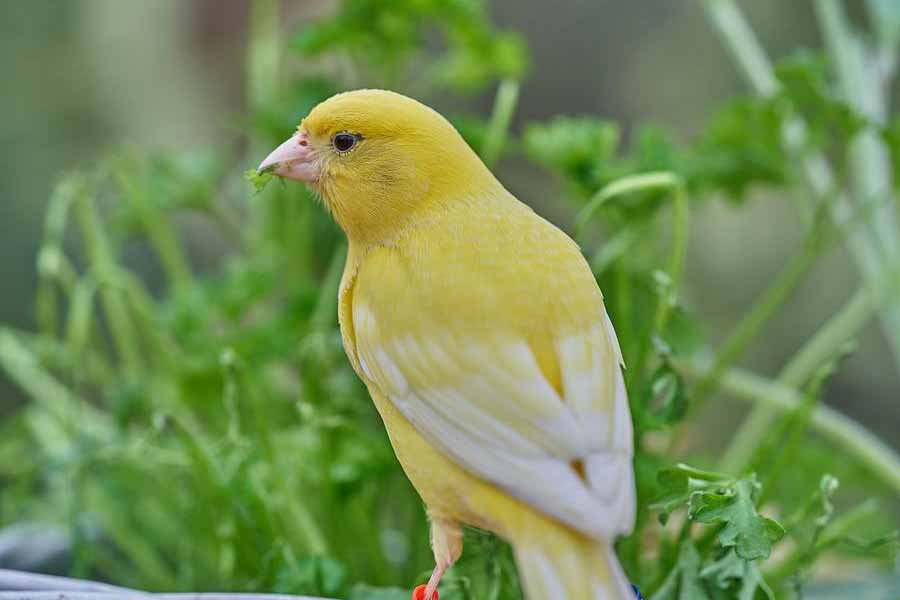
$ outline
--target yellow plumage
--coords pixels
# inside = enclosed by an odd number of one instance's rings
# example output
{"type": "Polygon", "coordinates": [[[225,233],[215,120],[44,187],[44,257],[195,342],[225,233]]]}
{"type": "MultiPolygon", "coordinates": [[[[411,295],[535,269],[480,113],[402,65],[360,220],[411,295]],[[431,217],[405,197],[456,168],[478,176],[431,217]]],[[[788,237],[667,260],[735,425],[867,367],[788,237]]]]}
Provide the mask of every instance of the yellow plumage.
{"type": "Polygon", "coordinates": [[[303,156],[279,154],[281,163],[302,160],[314,166],[315,176],[307,176],[348,236],[350,248],[340,290],[339,317],[347,356],[367,387],[383,419],[398,458],[428,508],[437,567],[431,586],[461,553],[460,524],[469,524],[493,531],[512,543],[529,600],[626,599],[633,595],[610,546],[617,535],[630,531],[634,517],[631,423],[623,383],[618,345],[593,276],[574,242],[507,192],[446,120],[426,106],[392,92],[365,90],[338,95],[315,108],[302,122],[298,134],[303,156]],[[350,143],[342,134],[356,140],[346,152],[336,149],[350,143]]]}

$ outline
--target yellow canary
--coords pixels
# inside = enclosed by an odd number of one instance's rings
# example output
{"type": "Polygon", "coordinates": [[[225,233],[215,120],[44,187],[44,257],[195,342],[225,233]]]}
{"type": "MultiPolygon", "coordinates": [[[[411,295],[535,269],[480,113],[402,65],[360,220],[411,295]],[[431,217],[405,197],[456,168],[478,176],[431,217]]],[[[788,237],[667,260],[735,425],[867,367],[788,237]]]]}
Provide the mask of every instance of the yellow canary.
{"type": "Polygon", "coordinates": [[[360,90],[339,94],[319,104],[301,122],[297,132],[264,160],[259,169],[305,182],[315,189],[349,239],[349,251],[339,293],[339,318],[345,351],[380,413],[400,463],[426,505],[436,566],[426,588],[426,599],[462,551],[461,524],[490,530],[511,543],[528,600],[624,600],[635,597],[611,546],[616,536],[632,531],[635,514],[632,428],[617,339],[593,275],[574,241],[508,192],[447,120],[426,105],[391,91],[360,90]]]}

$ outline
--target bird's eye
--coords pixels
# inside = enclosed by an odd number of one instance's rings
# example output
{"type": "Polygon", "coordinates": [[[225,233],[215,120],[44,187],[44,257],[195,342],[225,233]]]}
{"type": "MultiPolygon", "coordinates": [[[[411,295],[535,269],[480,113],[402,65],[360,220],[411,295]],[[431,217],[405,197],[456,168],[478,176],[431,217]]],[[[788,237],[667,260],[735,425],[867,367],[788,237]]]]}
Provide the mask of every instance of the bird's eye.
{"type": "Polygon", "coordinates": [[[359,138],[351,133],[337,133],[333,139],[333,146],[337,151],[342,153],[347,152],[355,146],[359,138]]]}

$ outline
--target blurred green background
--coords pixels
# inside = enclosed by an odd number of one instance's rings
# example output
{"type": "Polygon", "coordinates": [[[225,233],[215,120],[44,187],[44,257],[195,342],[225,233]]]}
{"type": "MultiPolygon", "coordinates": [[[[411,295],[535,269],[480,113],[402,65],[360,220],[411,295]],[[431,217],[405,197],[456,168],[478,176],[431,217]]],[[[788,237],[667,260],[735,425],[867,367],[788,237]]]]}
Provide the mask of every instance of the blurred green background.
{"type": "MultiPolygon", "coordinates": [[[[62,3],[40,1],[3,4],[2,43],[6,90],[2,97],[3,171],[0,180],[4,294],[0,298],[0,320],[27,328],[34,324],[35,261],[44,210],[52,186],[61,171],[89,163],[122,143],[133,143],[146,150],[178,149],[205,144],[230,144],[241,126],[246,104],[243,86],[248,7],[246,2],[167,1],[131,4],[97,0],[62,3]]],[[[747,92],[698,3],[651,0],[631,3],[574,0],[561,9],[546,2],[494,1],[490,7],[496,25],[522,32],[531,49],[534,64],[523,86],[516,124],[557,114],[600,114],[628,126],[649,119],[687,137],[696,132],[707,114],[724,98],[747,92]]],[[[739,207],[717,203],[694,220],[686,299],[713,339],[719,339],[782,265],[801,235],[793,209],[783,196],[759,192],[756,201],[739,207]]],[[[874,326],[867,330],[858,350],[832,382],[826,399],[894,443],[900,445],[900,383],[884,341],[874,326]]],[[[839,304],[856,275],[841,249],[831,253],[814,270],[747,359],[748,364],[771,374],[839,304]]],[[[819,45],[809,3],[755,0],[743,7],[774,56],[799,47],[819,45]]],[[[565,227],[572,221],[552,182],[513,162],[500,167],[501,179],[514,193],[565,227]]],[[[223,250],[222,242],[185,223],[183,230],[194,260],[203,267],[214,264],[223,250]]],[[[333,2],[300,1],[285,7],[285,26],[326,13],[333,2]]],[[[134,250],[125,257],[158,286],[159,276],[150,261],[134,250]]],[[[22,399],[14,386],[2,385],[2,407],[5,412],[22,399]]],[[[477,108],[488,110],[490,94],[468,100],[477,108]]],[[[431,100],[440,111],[458,108],[441,97],[431,100]]]]}
{"type": "MultiPolygon", "coordinates": [[[[342,256],[339,235],[310,196],[291,183],[255,194],[239,173],[254,166],[322,94],[347,85],[396,85],[453,118],[470,140],[481,140],[495,100],[497,72],[467,90],[433,85],[431,57],[446,50],[441,19],[465,39],[467,22],[450,10],[422,29],[422,49],[403,74],[349,51],[360,31],[318,27],[346,6],[377,6],[404,53],[405,21],[379,2],[162,0],[151,2],[33,0],[0,4],[0,58],[6,78],[0,101],[0,253],[0,359],[0,525],[39,523],[0,538],[0,561],[16,540],[35,538],[59,560],[46,569],[154,589],[229,589],[328,594],[360,600],[395,599],[431,568],[422,509],[390,454],[379,421],[344,360],[334,328],[333,290],[342,256]],[[75,217],[59,241],[82,277],[55,314],[39,291],[38,250],[54,237],[45,224],[48,207],[71,206],[75,217]],[[121,293],[131,310],[140,351],[129,360],[109,298],[121,293]],[[109,232],[115,265],[105,262],[96,231],[109,232]],[[272,32],[281,60],[278,72],[266,72],[272,32]],[[187,266],[158,257],[173,246],[183,251],[187,266]],[[97,222],[81,197],[96,195],[97,222]],[[62,179],[76,168],[88,175],[62,179]]],[[[529,125],[563,115],[588,115],[618,123],[627,147],[650,122],[686,146],[703,137],[721,106],[751,94],[699,1],[493,0],[485,4],[492,27],[520,34],[530,56],[511,126],[511,141],[494,171],[512,192],[569,233],[586,198],[576,191],[595,175],[577,181],[530,150],[529,125]]],[[[807,239],[808,225],[796,210],[803,188],[790,176],[774,185],[751,185],[745,201],[732,203],[727,185],[708,185],[691,198],[690,241],[676,322],[690,330],[696,346],[718,348],[807,239]]],[[[850,530],[857,540],[893,530],[900,519],[898,494],[827,439],[785,441],[793,471],[780,474],[779,435],[806,420],[801,411],[778,425],[753,458],[777,464],[765,478],[767,509],[799,532],[816,505],[831,516],[826,494],[815,491],[823,472],[834,472],[845,482],[835,503],[847,516],[823,536],[835,545],[850,530]]],[[[841,243],[822,252],[737,362],[758,374],[773,377],[861,285],[858,269],[841,243]]],[[[859,333],[857,347],[823,387],[822,402],[861,423],[892,449],[900,448],[900,376],[883,330],[874,319],[859,333]]],[[[632,225],[646,236],[597,273],[621,336],[630,321],[615,299],[636,294],[631,321],[653,321],[646,304],[654,270],[663,268],[672,217],[654,200],[602,213],[604,227],[588,231],[587,254],[632,225]]],[[[713,466],[749,408],[713,388],[710,402],[686,421],[685,434],[668,437],[676,420],[637,428],[647,435],[639,454],[640,489],[655,493],[656,471],[681,459],[713,466]]],[[[755,0],[738,3],[774,60],[824,45],[813,3],[755,0]]],[[[509,551],[490,536],[475,534],[444,598],[519,599],[509,551]]],[[[872,564],[843,556],[809,566],[820,555],[818,526],[810,526],[772,557],[781,561],[766,572],[785,595],[802,573],[839,580],[875,572],[872,564]]],[[[683,559],[671,527],[661,534],[647,496],[641,498],[645,527],[620,549],[630,573],[652,562],[638,582],[664,595],[666,575],[683,559]]],[[[644,349],[629,356],[631,402],[643,402],[655,362],[642,363],[644,349]]],[[[705,564],[734,556],[706,535],[697,538],[705,564]]],[[[868,30],[867,2],[845,2],[851,23],[868,30]]],[[[440,13],[441,2],[404,0],[396,5],[440,13]]],[[[618,175],[649,169],[639,160],[609,171],[618,175]]],[[[690,165],[660,159],[664,167],[690,178],[690,165]]],[[[494,30],[473,27],[475,43],[496,38],[494,30]]],[[[654,330],[688,357],[675,332],[654,330]]],[[[874,563],[888,571],[895,557],[889,553],[874,563]]],[[[454,0],[462,15],[479,1],[454,0]]],[[[841,164],[840,149],[828,148],[829,157],[841,164]]],[[[715,599],[735,597],[731,585],[715,599]]]]}

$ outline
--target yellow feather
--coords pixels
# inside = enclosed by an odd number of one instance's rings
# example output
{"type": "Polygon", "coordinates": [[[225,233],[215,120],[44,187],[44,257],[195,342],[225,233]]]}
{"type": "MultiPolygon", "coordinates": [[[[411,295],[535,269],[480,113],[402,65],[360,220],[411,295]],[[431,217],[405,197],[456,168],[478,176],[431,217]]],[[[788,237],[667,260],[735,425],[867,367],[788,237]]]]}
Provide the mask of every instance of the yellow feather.
{"type": "Polygon", "coordinates": [[[610,547],[614,536],[630,530],[634,516],[631,427],[620,368],[621,356],[594,277],[574,242],[507,192],[445,119],[421,103],[388,91],[364,90],[338,95],[315,108],[300,124],[321,160],[318,191],[349,239],[350,249],[340,291],[339,316],[347,356],[371,392],[402,466],[425,502],[434,525],[433,542],[437,564],[454,562],[459,552],[458,523],[491,530],[513,543],[529,600],[585,598],[623,600],[632,594],[610,547]],[[363,140],[351,152],[337,153],[330,148],[331,137],[346,130],[363,140]]]}

